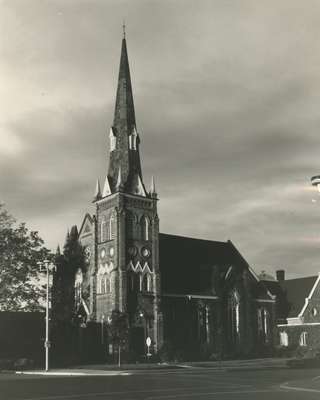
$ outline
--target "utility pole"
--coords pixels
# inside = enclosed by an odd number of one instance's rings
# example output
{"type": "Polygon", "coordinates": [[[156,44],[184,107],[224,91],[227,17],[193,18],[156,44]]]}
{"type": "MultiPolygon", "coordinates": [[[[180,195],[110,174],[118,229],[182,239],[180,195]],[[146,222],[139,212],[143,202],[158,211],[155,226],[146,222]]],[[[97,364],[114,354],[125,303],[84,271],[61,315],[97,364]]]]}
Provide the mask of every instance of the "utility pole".
{"type": "Polygon", "coordinates": [[[50,282],[49,277],[51,276],[48,274],[57,268],[48,260],[43,260],[45,261],[39,263],[40,267],[40,272],[44,267],[46,271],[46,306],[45,327],[45,340],[44,344],[45,350],[45,371],[48,372],[49,370],[49,354],[50,342],[49,337],[50,339],[49,330],[49,303],[50,299],[49,298],[50,282]]]}

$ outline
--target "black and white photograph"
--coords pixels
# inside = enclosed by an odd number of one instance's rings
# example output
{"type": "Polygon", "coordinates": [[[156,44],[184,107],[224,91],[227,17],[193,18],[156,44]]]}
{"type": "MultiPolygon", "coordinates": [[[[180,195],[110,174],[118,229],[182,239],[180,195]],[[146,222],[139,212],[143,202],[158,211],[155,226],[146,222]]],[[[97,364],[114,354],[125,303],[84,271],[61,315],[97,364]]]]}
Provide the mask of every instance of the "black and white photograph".
{"type": "Polygon", "coordinates": [[[320,395],[320,109],[320,1],[313,0],[21,0],[0,0],[0,400],[267,400],[318,399],[320,395]]]}

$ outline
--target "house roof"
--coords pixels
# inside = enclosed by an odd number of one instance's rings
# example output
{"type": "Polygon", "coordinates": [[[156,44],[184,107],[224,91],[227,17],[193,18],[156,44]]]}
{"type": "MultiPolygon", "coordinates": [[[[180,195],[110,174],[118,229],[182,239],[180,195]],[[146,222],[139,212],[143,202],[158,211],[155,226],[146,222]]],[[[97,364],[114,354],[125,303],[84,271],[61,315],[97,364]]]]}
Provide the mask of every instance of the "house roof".
{"type": "Polygon", "coordinates": [[[307,277],[292,279],[281,281],[265,281],[263,282],[272,294],[277,296],[277,317],[282,319],[283,318],[296,318],[300,313],[305,303],[305,300],[309,295],[318,277],[316,276],[310,276],[312,277],[307,277]]]}
{"type": "MultiPolygon", "coordinates": [[[[224,284],[227,280],[228,274],[235,270],[239,271],[248,270],[248,264],[230,241],[225,242],[205,240],[166,234],[159,234],[159,255],[160,263],[162,292],[165,294],[170,293],[181,294],[185,293],[192,294],[200,294],[215,295],[214,284],[214,280],[221,280],[224,284]]],[[[265,288],[259,283],[254,285],[256,286],[255,294],[258,298],[263,291],[262,296],[267,296],[265,288]]],[[[250,272],[250,280],[257,282],[250,272]]]]}
{"type": "Polygon", "coordinates": [[[298,316],[304,306],[305,300],[309,295],[318,277],[316,276],[308,277],[286,280],[279,283],[286,296],[288,302],[289,310],[288,314],[288,318],[293,318],[298,316]]]}

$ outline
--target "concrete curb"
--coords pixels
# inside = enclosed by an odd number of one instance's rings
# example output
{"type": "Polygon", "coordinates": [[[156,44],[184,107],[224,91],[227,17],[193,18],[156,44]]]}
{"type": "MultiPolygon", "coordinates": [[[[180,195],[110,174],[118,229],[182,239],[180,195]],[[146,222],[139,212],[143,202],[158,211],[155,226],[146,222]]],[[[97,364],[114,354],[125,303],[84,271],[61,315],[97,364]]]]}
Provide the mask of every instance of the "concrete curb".
{"type": "Polygon", "coordinates": [[[124,376],[133,375],[129,372],[127,371],[93,371],[95,370],[89,371],[85,371],[81,372],[75,371],[56,371],[52,370],[54,371],[15,371],[15,374],[20,375],[30,375],[51,376],[117,376],[124,375],[124,376]]]}

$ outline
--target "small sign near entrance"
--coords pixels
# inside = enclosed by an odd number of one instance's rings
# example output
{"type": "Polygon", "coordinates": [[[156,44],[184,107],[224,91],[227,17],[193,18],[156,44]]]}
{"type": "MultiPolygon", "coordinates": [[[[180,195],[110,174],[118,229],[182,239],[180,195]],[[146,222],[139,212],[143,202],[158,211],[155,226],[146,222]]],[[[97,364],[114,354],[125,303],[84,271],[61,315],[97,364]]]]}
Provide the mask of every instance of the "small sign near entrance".
{"type": "Polygon", "coordinates": [[[147,357],[150,357],[151,355],[150,351],[151,339],[152,338],[148,337],[146,339],[146,344],[148,349],[147,352],[147,357]]]}

